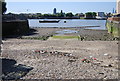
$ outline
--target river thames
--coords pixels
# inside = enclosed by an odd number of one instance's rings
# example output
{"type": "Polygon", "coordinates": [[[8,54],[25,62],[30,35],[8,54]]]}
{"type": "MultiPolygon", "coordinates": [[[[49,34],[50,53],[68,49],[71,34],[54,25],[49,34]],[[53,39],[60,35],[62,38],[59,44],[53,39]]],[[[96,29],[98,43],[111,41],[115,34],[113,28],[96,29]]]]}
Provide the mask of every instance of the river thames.
{"type": "Polygon", "coordinates": [[[107,20],[92,20],[80,19],[29,19],[28,22],[29,20],[29,25],[31,28],[36,27],[66,27],[64,28],[71,27],[91,27],[86,29],[95,29],[106,30],[106,25],[105,27],[106,21],[107,20]],[[53,20],[58,21],[59,20],[59,22],[57,23],[41,23],[38,21],[55,21],[53,20]]]}

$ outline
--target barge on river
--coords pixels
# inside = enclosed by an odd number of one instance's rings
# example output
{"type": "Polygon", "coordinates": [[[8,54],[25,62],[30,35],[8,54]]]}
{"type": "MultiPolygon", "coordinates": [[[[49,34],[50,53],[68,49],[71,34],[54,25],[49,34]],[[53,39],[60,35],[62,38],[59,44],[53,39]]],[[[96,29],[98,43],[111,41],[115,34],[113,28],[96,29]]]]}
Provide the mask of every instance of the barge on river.
{"type": "Polygon", "coordinates": [[[60,20],[40,20],[39,23],[59,23],[60,20]]]}

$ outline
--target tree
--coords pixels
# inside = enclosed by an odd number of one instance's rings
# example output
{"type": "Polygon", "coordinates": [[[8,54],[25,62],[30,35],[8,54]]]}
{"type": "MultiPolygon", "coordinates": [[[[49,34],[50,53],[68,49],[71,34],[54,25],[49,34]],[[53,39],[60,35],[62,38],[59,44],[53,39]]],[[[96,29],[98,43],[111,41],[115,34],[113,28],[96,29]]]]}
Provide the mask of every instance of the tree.
{"type": "Polygon", "coordinates": [[[2,14],[4,14],[5,13],[7,9],[6,6],[6,2],[2,2],[2,14]]]}
{"type": "Polygon", "coordinates": [[[41,17],[43,15],[40,13],[35,14],[38,16],[36,17],[41,17]]]}
{"type": "Polygon", "coordinates": [[[91,14],[95,17],[98,15],[96,14],[98,13],[94,12],[91,14]]]}
{"type": "Polygon", "coordinates": [[[70,12],[71,13],[66,13],[66,17],[73,17],[74,15],[70,12]]]}
{"type": "Polygon", "coordinates": [[[64,17],[63,13],[57,13],[56,16],[59,17],[64,17]]]}
{"type": "Polygon", "coordinates": [[[86,12],[88,13],[84,13],[86,14],[86,18],[95,18],[97,14],[96,12],[86,12]]]}
{"type": "Polygon", "coordinates": [[[50,14],[43,14],[44,17],[50,17],[50,14]]]}
{"type": "Polygon", "coordinates": [[[92,12],[88,12],[84,14],[87,14],[85,15],[91,17],[92,16],[92,12]]]}

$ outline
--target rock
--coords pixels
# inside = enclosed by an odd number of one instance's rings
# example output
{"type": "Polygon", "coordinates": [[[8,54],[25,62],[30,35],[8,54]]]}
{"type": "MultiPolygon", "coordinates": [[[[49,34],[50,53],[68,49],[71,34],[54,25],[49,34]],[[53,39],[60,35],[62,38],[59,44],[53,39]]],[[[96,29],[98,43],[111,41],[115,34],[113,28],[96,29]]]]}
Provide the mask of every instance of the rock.
{"type": "Polygon", "coordinates": [[[108,56],[107,52],[106,54],[105,52],[104,56],[108,56]]]}
{"type": "Polygon", "coordinates": [[[109,59],[113,57],[111,56],[108,57],[109,59]]]}
{"type": "Polygon", "coordinates": [[[69,54],[69,56],[72,56],[74,54],[69,54]]]}
{"type": "Polygon", "coordinates": [[[93,58],[93,60],[98,60],[95,58],[93,58]]]}
{"type": "Polygon", "coordinates": [[[48,52],[51,54],[52,54],[52,52],[48,52]]]}
{"type": "Polygon", "coordinates": [[[93,56],[90,56],[91,59],[93,56]]]}
{"type": "Polygon", "coordinates": [[[102,72],[98,73],[104,75],[104,73],[102,72]]]}
{"type": "Polygon", "coordinates": [[[69,54],[67,53],[63,53],[64,56],[69,56],[69,54]]]}
{"type": "Polygon", "coordinates": [[[98,65],[102,64],[100,63],[102,62],[93,62],[93,64],[98,65]]]}
{"type": "Polygon", "coordinates": [[[54,51],[55,54],[58,54],[58,51],[54,51]]]}
{"type": "Polygon", "coordinates": [[[107,65],[103,64],[105,65],[101,65],[101,67],[114,67],[110,64],[107,65]]]}
{"type": "Polygon", "coordinates": [[[21,64],[20,64],[17,66],[14,67],[17,68],[17,69],[22,71],[26,71],[26,72],[33,69],[33,67],[26,66],[21,64]]]}
{"type": "Polygon", "coordinates": [[[91,62],[87,59],[82,59],[82,62],[90,63],[91,62]]]}
{"type": "Polygon", "coordinates": [[[114,67],[110,64],[107,66],[112,67],[114,67]]]}
{"type": "Polygon", "coordinates": [[[47,51],[41,50],[40,51],[41,54],[47,53],[47,51]]]}
{"type": "Polygon", "coordinates": [[[40,50],[36,50],[33,52],[37,53],[40,53],[40,50]]]}
{"type": "Polygon", "coordinates": [[[73,59],[69,59],[68,62],[75,62],[77,60],[73,59]]]}
{"type": "Polygon", "coordinates": [[[70,57],[74,56],[71,54],[66,55],[69,57],[70,57]]]}

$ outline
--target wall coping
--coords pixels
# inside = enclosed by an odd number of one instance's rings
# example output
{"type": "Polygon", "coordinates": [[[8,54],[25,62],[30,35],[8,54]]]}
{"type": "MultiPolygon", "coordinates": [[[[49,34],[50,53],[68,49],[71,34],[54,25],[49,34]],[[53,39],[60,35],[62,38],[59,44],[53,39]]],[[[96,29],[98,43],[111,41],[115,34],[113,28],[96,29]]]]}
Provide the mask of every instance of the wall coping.
{"type": "Polygon", "coordinates": [[[24,22],[29,20],[4,20],[6,21],[1,21],[4,22],[24,22]]]}
{"type": "Polygon", "coordinates": [[[120,22],[118,21],[106,20],[108,21],[112,23],[112,22],[115,23],[120,24],[120,22]]]}

